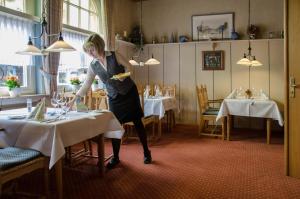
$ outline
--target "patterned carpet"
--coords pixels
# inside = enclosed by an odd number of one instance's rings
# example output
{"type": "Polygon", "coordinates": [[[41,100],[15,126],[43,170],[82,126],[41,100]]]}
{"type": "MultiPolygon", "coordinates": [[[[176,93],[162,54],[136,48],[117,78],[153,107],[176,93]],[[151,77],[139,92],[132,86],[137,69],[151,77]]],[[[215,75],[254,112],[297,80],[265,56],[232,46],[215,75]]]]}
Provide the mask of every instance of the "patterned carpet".
{"type": "MultiPolygon", "coordinates": [[[[105,177],[101,178],[97,175],[97,170],[93,161],[88,162],[71,169],[64,168],[64,198],[76,198],[133,199],[153,198],[157,199],[180,198],[198,199],[203,198],[235,198],[239,199],[246,198],[252,199],[263,198],[300,198],[300,179],[291,178],[284,175],[284,165],[283,134],[272,134],[272,145],[266,145],[264,133],[247,131],[231,133],[234,141],[224,141],[212,138],[198,138],[195,129],[181,126],[177,126],[173,132],[164,134],[160,141],[150,144],[153,158],[153,164],[144,166],[142,148],[136,140],[130,140],[121,147],[121,164],[116,168],[106,172],[105,177]]],[[[42,173],[35,173],[26,176],[19,180],[19,189],[36,192],[41,192],[43,184],[38,182],[42,180],[42,173]]],[[[55,198],[54,177],[52,173],[51,186],[51,198],[55,198]]],[[[110,153],[110,143],[106,143],[106,153],[110,153]]]]}

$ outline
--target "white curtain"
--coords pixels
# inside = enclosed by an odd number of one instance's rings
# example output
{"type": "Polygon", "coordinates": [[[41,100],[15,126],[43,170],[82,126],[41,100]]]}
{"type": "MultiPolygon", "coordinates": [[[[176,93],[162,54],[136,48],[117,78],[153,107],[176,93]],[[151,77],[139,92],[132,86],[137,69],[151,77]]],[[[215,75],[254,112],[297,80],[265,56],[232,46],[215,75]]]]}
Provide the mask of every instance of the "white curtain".
{"type": "Polygon", "coordinates": [[[28,41],[29,36],[33,36],[33,27],[34,23],[32,21],[26,20],[11,16],[0,15],[0,64],[6,65],[25,66],[32,65],[32,60],[33,60],[32,56],[16,55],[16,51],[22,50],[26,45],[28,41]]]}
{"type": "Polygon", "coordinates": [[[82,47],[84,43],[85,39],[89,36],[83,34],[71,32],[72,31],[63,31],[63,36],[65,41],[71,45],[76,49],[76,51],[70,52],[61,53],[60,56],[60,61],[59,63],[60,67],[69,67],[73,68],[88,67],[90,63],[93,59],[86,54],[85,54],[82,47]]]}

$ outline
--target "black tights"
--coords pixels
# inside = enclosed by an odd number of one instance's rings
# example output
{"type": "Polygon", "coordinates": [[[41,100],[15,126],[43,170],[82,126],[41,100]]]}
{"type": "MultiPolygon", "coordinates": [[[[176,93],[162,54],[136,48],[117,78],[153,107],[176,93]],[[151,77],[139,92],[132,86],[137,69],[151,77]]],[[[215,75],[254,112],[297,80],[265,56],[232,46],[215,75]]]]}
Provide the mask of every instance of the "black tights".
{"type": "MultiPolygon", "coordinates": [[[[141,143],[143,147],[144,152],[144,156],[148,156],[150,152],[148,148],[147,141],[147,136],[145,128],[141,120],[142,119],[138,119],[133,121],[135,128],[141,143]]],[[[119,158],[119,154],[121,141],[120,139],[112,139],[112,144],[114,157],[119,158]]]]}

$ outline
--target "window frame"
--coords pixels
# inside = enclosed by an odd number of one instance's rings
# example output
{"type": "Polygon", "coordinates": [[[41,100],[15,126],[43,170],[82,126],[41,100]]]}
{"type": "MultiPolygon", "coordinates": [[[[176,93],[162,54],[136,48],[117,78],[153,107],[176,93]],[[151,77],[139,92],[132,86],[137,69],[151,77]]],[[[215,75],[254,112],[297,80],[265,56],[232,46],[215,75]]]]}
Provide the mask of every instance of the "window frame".
{"type": "MultiPolygon", "coordinates": [[[[22,86],[22,94],[36,94],[36,80],[37,82],[36,73],[36,67],[34,66],[36,61],[34,57],[33,64],[32,66],[22,66],[25,68],[24,73],[26,73],[26,76],[24,76],[24,80],[25,78],[27,84],[26,86],[22,86]]],[[[2,6],[0,6],[0,13],[6,15],[10,16],[19,17],[23,19],[31,20],[34,23],[39,24],[40,22],[40,18],[26,13],[15,10],[2,6]]],[[[1,87],[0,85],[0,96],[8,96],[9,94],[7,89],[5,86],[1,87]]],[[[24,46],[26,43],[26,41],[24,41],[24,46]]]]}
{"type": "Polygon", "coordinates": [[[28,0],[22,0],[23,2],[23,11],[21,11],[7,7],[6,6],[6,1],[8,0],[0,0],[0,6],[2,6],[9,9],[17,11],[17,12],[26,13],[27,10],[26,5],[26,1],[28,0]]]}
{"type": "Polygon", "coordinates": [[[92,11],[91,6],[93,3],[97,10],[97,6],[95,1],[94,3],[94,0],[90,0],[89,3],[89,9],[87,9],[83,7],[81,7],[81,2],[82,0],[79,1],[79,5],[74,4],[72,3],[68,0],[64,0],[63,3],[64,4],[66,4],[66,9],[67,13],[66,18],[66,24],[64,23],[62,24],[68,26],[85,31],[92,32],[94,31],[90,31],[91,29],[91,25],[90,18],[91,14],[98,16],[98,22],[97,30],[94,32],[103,32],[101,29],[100,25],[101,17],[102,19],[101,13],[92,11]],[[70,25],[70,19],[69,21],[70,15],[70,6],[73,6],[77,8],[78,10],[78,22],[77,26],[74,26],[70,25]],[[83,10],[88,12],[88,29],[85,29],[81,27],[81,11],[83,10]]]}

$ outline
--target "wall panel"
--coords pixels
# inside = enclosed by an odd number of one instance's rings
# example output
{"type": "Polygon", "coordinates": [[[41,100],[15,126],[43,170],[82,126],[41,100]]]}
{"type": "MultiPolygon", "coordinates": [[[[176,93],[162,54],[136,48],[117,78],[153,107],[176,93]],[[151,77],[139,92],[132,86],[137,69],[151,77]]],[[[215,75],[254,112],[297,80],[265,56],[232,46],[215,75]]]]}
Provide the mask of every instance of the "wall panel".
{"type": "Polygon", "coordinates": [[[155,65],[149,66],[149,84],[158,84],[163,85],[164,72],[163,63],[163,45],[161,44],[157,45],[148,45],[149,49],[149,56],[150,58],[153,54],[154,58],[155,58],[161,62],[159,65],[155,65]]]}
{"type": "Polygon", "coordinates": [[[195,124],[196,122],[197,106],[197,102],[195,86],[195,44],[193,43],[188,43],[184,44],[180,44],[180,118],[180,123],[195,124]]]}

